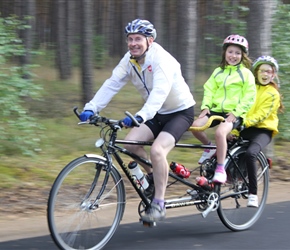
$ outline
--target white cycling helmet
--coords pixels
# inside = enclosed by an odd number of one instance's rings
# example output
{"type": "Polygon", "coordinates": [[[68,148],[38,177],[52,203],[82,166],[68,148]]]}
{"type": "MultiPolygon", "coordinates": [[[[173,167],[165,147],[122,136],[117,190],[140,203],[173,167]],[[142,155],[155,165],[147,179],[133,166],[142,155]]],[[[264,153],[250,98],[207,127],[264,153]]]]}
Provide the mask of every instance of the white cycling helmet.
{"type": "Polygon", "coordinates": [[[279,66],[277,62],[274,57],[268,56],[261,56],[257,58],[253,63],[252,68],[254,72],[255,70],[259,65],[264,64],[268,64],[274,67],[275,69],[276,74],[279,70],[279,66]]]}
{"type": "Polygon", "coordinates": [[[136,19],[129,23],[128,23],[126,27],[125,28],[125,32],[127,36],[130,34],[141,34],[147,37],[153,37],[154,41],[156,39],[157,35],[156,29],[154,28],[153,24],[146,20],[136,19]]]}

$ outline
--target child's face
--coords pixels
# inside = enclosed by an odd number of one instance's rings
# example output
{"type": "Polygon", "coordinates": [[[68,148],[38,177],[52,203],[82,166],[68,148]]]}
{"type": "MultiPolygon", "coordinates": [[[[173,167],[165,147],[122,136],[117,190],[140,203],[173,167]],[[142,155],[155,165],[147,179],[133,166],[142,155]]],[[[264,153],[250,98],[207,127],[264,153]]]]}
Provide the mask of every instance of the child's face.
{"type": "Polygon", "coordinates": [[[240,63],[242,59],[242,51],[241,47],[240,47],[236,45],[229,45],[226,50],[225,57],[225,59],[228,65],[236,65],[240,63]]]}
{"type": "Polygon", "coordinates": [[[265,85],[269,84],[273,79],[275,74],[271,66],[267,64],[261,64],[257,72],[257,77],[260,84],[265,85]]]}

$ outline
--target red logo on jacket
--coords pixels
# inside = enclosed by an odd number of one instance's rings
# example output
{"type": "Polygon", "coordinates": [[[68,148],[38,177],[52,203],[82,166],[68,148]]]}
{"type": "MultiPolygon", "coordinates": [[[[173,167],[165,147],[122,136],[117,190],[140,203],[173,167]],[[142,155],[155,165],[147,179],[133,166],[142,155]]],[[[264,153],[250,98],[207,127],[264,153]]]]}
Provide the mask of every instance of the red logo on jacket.
{"type": "Polygon", "coordinates": [[[149,72],[152,72],[152,66],[150,64],[148,67],[149,72]]]}

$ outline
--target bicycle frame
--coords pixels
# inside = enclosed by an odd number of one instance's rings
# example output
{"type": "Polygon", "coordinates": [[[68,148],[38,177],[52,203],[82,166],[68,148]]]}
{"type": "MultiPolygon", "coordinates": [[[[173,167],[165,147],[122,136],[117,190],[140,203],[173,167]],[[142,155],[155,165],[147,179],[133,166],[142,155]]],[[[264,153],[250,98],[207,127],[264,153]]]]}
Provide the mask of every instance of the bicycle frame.
{"type": "MultiPolygon", "coordinates": [[[[146,207],[151,205],[147,198],[143,193],[138,187],[136,180],[131,175],[130,171],[119,155],[118,152],[122,153],[132,158],[132,159],[152,167],[151,162],[127,150],[123,147],[118,146],[115,144],[125,144],[147,146],[152,146],[153,142],[147,141],[135,141],[123,140],[117,139],[117,135],[119,127],[115,127],[110,125],[111,134],[110,135],[109,144],[107,149],[100,147],[106,157],[109,161],[110,166],[112,166],[112,161],[109,155],[110,153],[114,157],[125,174],[140,197],[146,206],[146,207]]],[[[247,188],[250,186],[234,158],[236,150],[244,146],[246,147],[248,145],[249,141],[239,137],[233,142],[228,142],[227,154],[225,166],[227,162],[231,162],[234,164],[234,168],[238,171],[244,183],[246,183],[247,188]]],[[[168,176],[195,190],[205,193],[210,194],[210,192],[202,187],[198,186],[171,172],[170,171],[168,176]]],[[[207,149],[216,149],[216,145],[190,144],[186,144],[178,143],[174,146],[177,148],[207,149]]],[[[195,130],[202,131],[209,127],[213,119],[223,121],[224,118],[219,116],[212,116],[208,121],[203,127],[190,127],[189,131],[195,130]]],[[[169,205],[168,202],[165,204],[166,208],[171,208],[185,206],[190,205],[194,205],[206,202],[205,199],[201,201],[194,201],[186,203],[169,205]]],[[[267,169],[270,168],[269,164],[269,160],[264,156],[262,160],[265,167],[260,175],[261,177],[267,169]]],[[[219,193],[220,189],[220,184],[214,184],[214,191],[219,193]]],[[[248,190],[244,190],[230,195],[230,196],[242,194],[247,193],[248,190]]],[[[218,200],[222,200],[228,198],[228,196],[220,196],[218,200]]],[[[130,113],[126,112],[126,114],[132,116],[130,113]]],[[[116,124],[119,121],[113,120],[116,124]]],[[[76,115],[79,114],[74,110],[76,115]]]]}
{"type": "MultiPolygon", "coordinates": [[[[139,196],[142,200],[146,207],[150,206],[150,202],[144,194],[139,188],[136,181],[131,174],[129,169],[124,162],[120,156],[118,152],[126,155],[137,161],[152,167],[151,162],[129,151],[123,147],[116,145],[117,144],[142,145],[140,146],[152,146],[153,142],[145,141],[134,141],[114,139],[116,136],[117,130],[114,134],[114,131],[111,136],[110,141],[115,143],[109,145],[109,150],[121,168],[139,196]]],[[[183,199],[180,198],[167,201],[166,205],[165,205],[167,209],[180,207],[189,206],[200,204],[206,202],[206,200],[197,200],[193,201],[186,198],[183,199]]],[[[178,181],[194,190],[205,193],[210,194],[210,191],[206,190],[203,188],[190,182],[185,179],[178,176],[171,172],[169,172],[169,176],[176,181],[178,181]]],[[[238,146],[245,145],[249,142],[244,140],[239,140],[230,147],[227,151],[228,160],[230,160],[234,163],[235,167],[242,177],[244,181],[246,181],[242,173],[229,150],[238,146]]],[[[174,147],[181,148],[204,149],[216,149],[216,145],[191,144],[187,144],[177,143],[174,147]]],[[[247,192],[246,190],[241,192],[238,192],[234,195],[238,195],[247,192]]],[[[220,197],[220,200],[228,198],[228,196],[223,196],[225,197],[220,197]]],[[[103,153],[107,154],[106,150],[102,149],[103,153]]],[[[216,185],[218,189],[219,185],[216,185]]],[[[208,212],[204,213],[208,215],[208,212]]]]}
{"type": "MultiPolygon", "coordinates": [[[[233,163],[235,168],[239,173],[245,183],[247,183],[247,187],[249,185],[237,163],[234,158],[234,153],[230,153],[230,149],[238,148],[238,146],[245,146],[245,147],[249,144],[249,140],[244,140],[240,137],[236,142],[227,149],[227,155],[228,159],[227,160],[233,163]]],[[[120,156],[116,153],[113,153],[114,157],[132,184],[142,200],[146,205],[146,206],[150,204],[144,195],[137,186],[132,177],[128,168],[124,163],[120,156]]],[[[152,167],[152,164],[148,160],[128,151],[125,148],[114,145],[114,147],[117,151],[129,156],[133,159],[140,162],[144,163],[148,166],[152,167]]],[[[176,143],[175,147],[183,148],[202,149],[216,149],[215,145],[191,144],[186,144],[176,143]]],[[[205,192],[205,190],[199,186],[187,181],[184,179],[176,175],[169,171],[169,176],[174,179],[193,189],[205,192]]],[[[115,143],[118,144],[141,145],[144,146],[152,146],[153,142],[143,141],[116,140],[115,143]]],[[[265,171],[269,168],[269,163],[265,162],[265,168],[260,175],[261,177],[265,171]]],[[[246,190],[236,193],[236,195],[245,193],[248,191],[246,190]]],[[[228,196],[220,196],[220,200],[228,198],[228,196]]],[[[191,205],[196,205],[197,203],[195,202],[190,204],[191,205]]],[[[171,207],[176,207],[175,205],[171,207]]],[[[170,206],[167,208],[171,208],[170,206]]],[[[184,205],[189,205],[187,204],[184,205]]]]}
{"type": "MultiPolygon", "coordinates": [[[[153,142],[139,141],[116,140],[114,145],[108,146],[111,148],[113,156],[125,174],[140,197],[146,206],[151,205],[147,198],[139,188],[136,181],[132,176],[129,169],[124,162],[118,153],[119,152],[128,156],[137,161],[145,164],[148,166],[152,167],[151,162],[131,152],[124,148],[115,144],[127,144],[134,145],[151,146],[153,142]]],[[[169,176],[174,179],[193,189],[198,190],[201,192],[207,192],[201,187],[189,182],[182,178],[170,172],[169,171],[169,176]]],[[[211,148],[215,148],[215,146],[202,145],[194,144],[176,144],[176,147],[199,148],[205,148],[209,147],[211,148]]],[[[184,206],[195,205],[206,201],[194,201],[192,202],[183,202],[182,205],[178,204],[171,205],[167,205],[166,208],[174,208],[184,206]]]]}

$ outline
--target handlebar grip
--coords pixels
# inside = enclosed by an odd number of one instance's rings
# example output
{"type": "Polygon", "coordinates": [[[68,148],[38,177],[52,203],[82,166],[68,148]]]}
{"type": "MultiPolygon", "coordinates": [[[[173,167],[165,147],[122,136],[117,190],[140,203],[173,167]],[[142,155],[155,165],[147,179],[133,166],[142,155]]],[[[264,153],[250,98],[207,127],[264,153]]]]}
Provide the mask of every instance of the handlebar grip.
{"type": "Polygon", "coordinates": [[[210,127],[210,126],[212,123],[212,121],[217,120],[222,122],[225,121],[224,117],[216,115],[214,115],[210,117],[209,118],[206,124],[200,127],[192,127],[192,126],[187,130],[190,131],[203,131],[210,127]]]}
{"type": "Polygon", "coordinates": [[[79,119],[80,119],[80,115],[78,111],[78,107],[76,105],[73,109],[73,110],[75,114],[78,118],[79,119]]]}
{"type": "Polygon", "coordinates": [[[140,124],[136,119],[129,111],[125,111],[125,114],[131,118],[134,124],[134,126],[139,127],[140,125],[140,124]]]}

